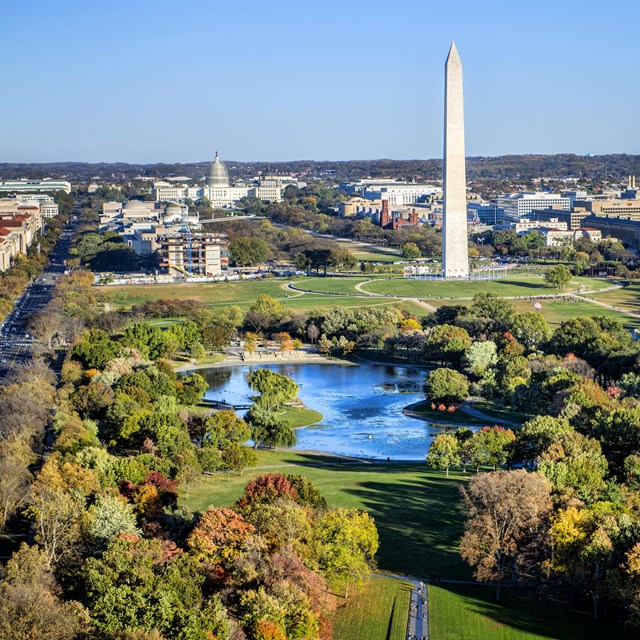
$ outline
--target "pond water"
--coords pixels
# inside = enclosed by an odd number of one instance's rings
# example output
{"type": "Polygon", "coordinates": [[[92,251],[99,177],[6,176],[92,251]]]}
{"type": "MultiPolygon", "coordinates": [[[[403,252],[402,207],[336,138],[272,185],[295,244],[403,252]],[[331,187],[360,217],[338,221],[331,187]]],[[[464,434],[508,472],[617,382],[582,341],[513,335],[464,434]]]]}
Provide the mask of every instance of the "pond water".
{"type": "MultiPolygon", "coordinates": [[[[282,364],[261,366],[291,377],[301,387],[298,396],[306,406],[323,414],[324,418],[319,424],[297,429],[297,443],[295,449],[319,451],[347,456],[410,461],[423,460],[431,442],[443,427],[403,415],[402,409],[410,404],[424,399],[423,388],[424,372],[406,367],[369,365],[353,366],[310,364],[282,364]]],[[[253,393],[245,379],[255,366],[238,366],[198,370],[210,385],[205,398],[235,405],[246,404],[253,393]]]]}

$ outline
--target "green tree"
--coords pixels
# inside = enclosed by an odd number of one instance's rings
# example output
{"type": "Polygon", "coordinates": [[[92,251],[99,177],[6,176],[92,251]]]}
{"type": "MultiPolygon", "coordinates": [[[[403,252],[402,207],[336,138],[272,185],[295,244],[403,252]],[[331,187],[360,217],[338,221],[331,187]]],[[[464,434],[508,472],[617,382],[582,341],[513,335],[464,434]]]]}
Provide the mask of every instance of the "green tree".
{"type": "Polygon", "coordinates": [[[236,266],[242,267],[251,266],[264,263],[271,254],[269,247],[265,240],[261,238],[251,237],[240,237],[229,243],[229,251],[231,262],[236,266]]]}
{"type": "Polygon", "coordinates": [[[249,308],[245,320],[245,324],[253,330],[258,331],[269,329],[281,322],[286,315],[286,308],[276,299],[266,294],[260,294],[255,302],[249,308]]]}
{"type": "Polygon", "coordinates": [[[481,332],[485,332],[489,334],[501,334],[505,331],[509,330],[512,324],[515,313],[515,306],[512,302],[501,297],[494,293],[478,293],[473,297],[473,301],[469,310],[471,316],[477,319],[476,324],[476,328],[481,332]]]}
{"type": "Polygon", "coordinates": [[[427,337],[426,345],[427,353],[429,357],[442,363],[446,360],[455,365],[459,364],[467,351],[471,346],[471,339],[467,331],[463,328],[452,325],[445,324],[436,326],[432,329],[427,337]]]}
{"type": "Polygon", "coordinates": [[[106,495],[98,496],[96,502],[88,509],[85,530],[91,545],[94,549],[101,550],[106,547],[111,539],[119,533],[139,534],[135,515],[131,506],[125,499],[117,495],[106,495]]]}
{"type": "Polygon", "coordinates": [[[93,623],[100,631],[121,637],[126,630],[160,631],[168,638],[179,640],[203,638],[210,634],[221,640],[228,640],[232,633],[225,609],[216,596],[205,598],[202,588],[205,578],[187,553],[171,554],[157,539],[145,540],[130,536],[115,537],[100,557],[91,557],[85,563],[82,571],[86,603],[91,611],[93,623]]]}
{"type": "Polygon", "coordinates": [[[427,398],[434,402],[458,402],[464,400],[468,397],[469,387],[468,379],[462,374],[452,369],[446,368],[437,368],[430,372],[425,381],[425,387],[427,398]]]}
{"type": "Polygon", "coordinates": [[[354,509],[336,509],[324,513],[318,520],[315,528],[313,544],[317,560],[321,571],[334,584],[345,584],[347,596],[349,581],[361,579],[370,572],[374,556],[379,546],[378,533],[374,522],[367,512],[361,512],[354,509]]]}
{"type": "Polygon", "coordinates": [[[467,370],[476,376],[481,377],[489,370],[496,365],[498,361],[497,352],[497,348],[495,342],[489,340],[485,341],[474,342],[470,347],[465,355],[464,362],[467,370]]]}
{"type": "Polygon", "coordinates": [[[509,458],[512,451],[512,444],[515,440],[515,435],[512,430],[497,426],[492,427],[484,427],[472,435],[472,439],[481,459],[482,463],[493,466],[495,471],[497,466],[505,464],[509,458]]]}
{"type": "Polygon", "coordinates": [[[571,281],[572,275],[568,268],[562,264],[558,264],[558,265],[549,270],[545,274],[544,279],[546,284],[556,289],[565,289],[571,281]]]}
{"type": "Polygon", "coordinates": [[[525,312],[515,316],[512,326],[511,331],[516,339],[523,345],[529,349],[535,349],[546,342],[549,338],[551,334],[550,328],[542,315],[536,312],[525,312]]]}
{"type": "Polygon", "coordinates": [[[456,437],[448,434],[439,434],[430,445],[429,450],[426,456],[426,463],[431,467],[445,470],[448,478],[450,467],[461,465],[460,450],[460,446],[456,437]]]}
{"type": "Polygon", "coordinates": [[[407,242],[402,245],[402,256],[407,260],[413,261],[422,256],[419,247],[413,242],[407,242]]]}

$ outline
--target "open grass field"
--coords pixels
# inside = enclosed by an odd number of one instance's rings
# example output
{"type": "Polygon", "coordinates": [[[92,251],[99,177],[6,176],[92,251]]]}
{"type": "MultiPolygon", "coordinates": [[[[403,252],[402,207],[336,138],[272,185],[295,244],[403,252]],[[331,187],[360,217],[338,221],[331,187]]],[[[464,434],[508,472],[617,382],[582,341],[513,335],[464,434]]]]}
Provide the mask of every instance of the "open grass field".
{"type": "MultiPolygon", "coordinates": [[[[457,281],[415,280],[400,278],[376,280],[363,286],[361,290],[375,294],[425,298],[471,298],[478,293],[487,293],[491,292],[504,297],[554,295],[558,292],[544,283],[543,277],[538,275],[527,276],[523,274],[496,280],[457,281]]],[[[572,281],[570,290],[578,290],[581,284],[592,289],[604,287],[603,282],[593,279],[576,277],[572,281]]]]}
{"type": "Polygon", "coordinates": [[[339,459],[319,454],[305,453],[258,451],[258,469],[246,469],[242,476],[222,474],[204,477],[182,500],[195,510],[202,511],[211,506],[230,506],[237,500],[247,482],[261,473],[272,472],[298,473],[309,477],[319,489],[331,507],[340,507],[365,509],[375,518],[380,537],[380,549],[377,556],[379,569],[421,576],[433,572],[452,578],[468,579],[471,571],[459,558],[457,546],[461,531],[461,513],[459,507],[459,486],[470,476],[453,472],[446,478],[443,472],[432,471],[420,464],[371,463],[365,462],[339,463],[339,459]]]}
{"type": "MultiPolygon", "coordinates": [[[[315,309],[327,309],[334,306],[347,307],[355,307],[398,304],[393,299],[383,300],[373,297],[343,297],[334,295],[301,294],[284,289],[288,280],[248,280],[238,282],[222,283],[159,285],[140,286],[136,285],[128,285],[105,287],[99,288],[112,310],[129,310],[132,306],[150,300],[157,300],[163,298],[186,299],[194,299],[211,308],[235,304],[246,309],[263,293],[271,295],[293,311],[305,312],[315,309]]],[[[405,308],[412,314],[424,315],[425,309],[410,302],[403,302],[398,305],[405,308]]],[[[341,279],[326,278],[327,281],[340,281],[341,279]]],[[[166,321],[163,319],[159,321],[163,326],[166,321]]],[[[323,277],[316,280],[325,280],[323,277]]]]}
{"type": "Polygon", "coordinates": [[[487,587],[478,587],[451,585],[446,587],[429,585],[428,590],[429,600],[430,640],[621,640],[634,637],[633,633],[616,624],[595,624],[588,613],[568,610],[564,605],[546,599],[540,604],[535,597],[520,590],[503,590],[503,597],[500,605],[494,602],[494,589],[487,587]]]}
{"type": "Polygon", "coordinates": [[[350,250],[350,251],[358,261],[373,262],[382,262],[386,263],[401,260],[404,258],[398,253],[390,253],[382,251],[366,250],[356,250],[350,250]]]}
{"type": "Polygon", "coordinates": [[[628,311],[636,312],[640,312],[640,282],[628,281],[623,283],[622,287],[617,289],[595,294],[590,294],[586,296],[595,300],[619,307],[628,311]]]}
{"type": "Polygon", "coordinates": [[[358,292],[354,287],[373,278],[369,276],[350,276],[348,277],[308,277],[295,282],[294,286],[303,290],[334,293],[357,295],[367,295],[358,292]]]}
{"type": "Polygon", "coordinates": [[[373,577],[365,582],[359,590],[350,594],[348,599],[342,601],[334,613],[333,620],[333,640],[405,640],[410,598],[411,584],[393,578],[373,577]]]}
{"type": "Polygon", "coordinates": [[[111,305],[112,309],[119,308],[127,310],[132,306],[147,301],[165,298],[182,299],[194,299],[206,305],[227,305],[231,304],[250,305],[260,294],[264,293],[279,299],[285,299],[286,292],[283,288],[284,280],[247,280],[240,281],[213,283],[201,283],[163,284],[140,286],[142,285],[126,285],[102,287],[99,290],[111,305]]]}

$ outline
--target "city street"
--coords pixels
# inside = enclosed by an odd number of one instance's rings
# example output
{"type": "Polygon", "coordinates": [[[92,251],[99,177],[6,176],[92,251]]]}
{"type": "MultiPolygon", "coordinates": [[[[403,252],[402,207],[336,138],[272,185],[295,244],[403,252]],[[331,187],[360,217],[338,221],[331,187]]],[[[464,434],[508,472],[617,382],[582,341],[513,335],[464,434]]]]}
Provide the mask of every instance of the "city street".
{"type": "Polygon", "coordinates": [[[56,246],[51,255],[51,261],[45,272],[31,282],[17,301],[12,312],[8,314],[0,326],[0,384],[4,383],[8,373],[18,365],[27,361],[31,356],[32,337],[29,333],[28,326],[29,319],[32,314],[45,308],[51,298],[57,280],[65,270],[65,262],[68,256],[71,236],[71,222],[64,229],[56,246]]]}

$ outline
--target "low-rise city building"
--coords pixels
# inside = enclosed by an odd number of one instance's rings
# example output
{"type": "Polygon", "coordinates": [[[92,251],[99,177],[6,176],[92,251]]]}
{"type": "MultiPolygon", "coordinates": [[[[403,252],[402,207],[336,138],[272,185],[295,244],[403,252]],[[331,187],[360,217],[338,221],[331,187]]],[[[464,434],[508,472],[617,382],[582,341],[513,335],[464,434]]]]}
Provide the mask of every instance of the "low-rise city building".
{"type": "Polygon", "coordinates": [[[227,246],[226,236],[220,234],[206,233],[183,234],[174,232],[157,235],[158,250],[160,255],[160,266],[170,272],[177,272],[183,274],[196,274],[206,276],[214,276],[222,274],[222,269],[228,265],[227,246]]]}
{"type": "Polygon", "coordinates": [[[572,205],[571,199],[558,194],[542,192],[521,192],[499,196],[495,201],[498,207],[504,210],[504,215],[505,219],[516,221],[521,218],[531,218],[530,213],[534,210],[541,209],[556,208],[566,210],[570,210],[572,205]]]}
{"type": "Polygon", "coordinates": [[[63,191],[67,193],[71,193],[71,183],[67,181],[48,179],[40,180],[20,179],[18,180],[10,180],[0,181],[0,193],[14,194],[23,193],[29,193],[42,192],[53,193],[59,191],[63,191]]]}

